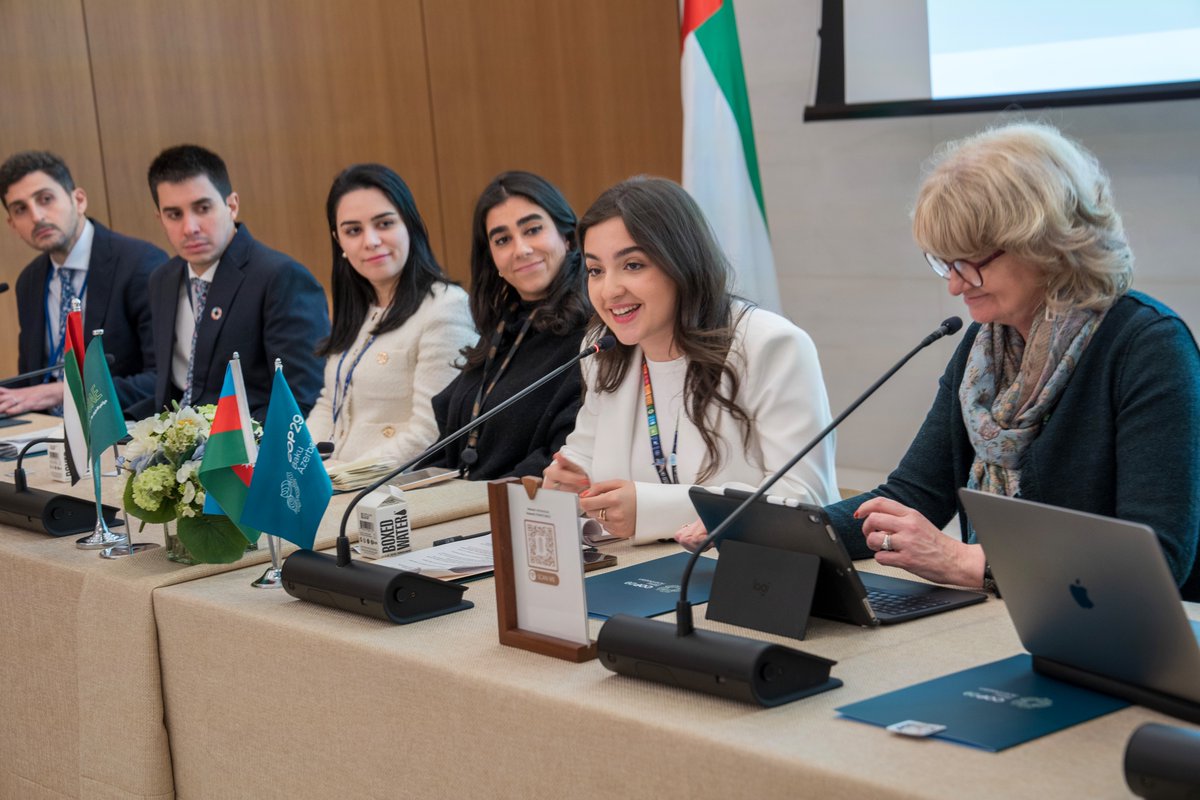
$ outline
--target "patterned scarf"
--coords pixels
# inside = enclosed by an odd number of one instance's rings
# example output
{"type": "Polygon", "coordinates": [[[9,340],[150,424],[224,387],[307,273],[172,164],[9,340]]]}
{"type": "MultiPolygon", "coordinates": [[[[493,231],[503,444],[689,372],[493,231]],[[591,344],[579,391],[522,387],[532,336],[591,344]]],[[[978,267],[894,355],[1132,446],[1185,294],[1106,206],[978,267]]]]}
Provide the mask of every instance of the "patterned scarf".
{"type": "Polygon", "coordinates": [[[972,345],[959,393],[963,417],[975,454],[968,481],[968,488],[1015,497],[1020,491],[1020,460],[1064,390],[1079,359],[1105,316],[1106,310],[1074,309],[1051,317],[1039,312],[1035,317],[1027,343],[1013,327],[996,323],[983,324],[972,345]]]}

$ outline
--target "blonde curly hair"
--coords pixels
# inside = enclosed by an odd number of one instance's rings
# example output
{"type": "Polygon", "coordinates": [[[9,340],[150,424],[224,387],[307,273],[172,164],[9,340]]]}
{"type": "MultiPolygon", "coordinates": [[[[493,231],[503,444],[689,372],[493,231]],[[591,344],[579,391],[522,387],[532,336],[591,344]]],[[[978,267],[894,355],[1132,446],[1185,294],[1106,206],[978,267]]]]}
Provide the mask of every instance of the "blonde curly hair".
{"type": "Polygon", "coordinates": [[[914,239],[922,249],[945,260],[980,259],[1000,249],[1036,266],[1045,278],[1045,303],[1050,314],[1070,308],[1104,309],[1131,287],[1134,257],[1127,241],[1121,219],[1113,205],[1109,180],[1094,155],[1049,124],[1022,122],[997,127],[941,146],[927,164],[912,215],[914,239]]]}

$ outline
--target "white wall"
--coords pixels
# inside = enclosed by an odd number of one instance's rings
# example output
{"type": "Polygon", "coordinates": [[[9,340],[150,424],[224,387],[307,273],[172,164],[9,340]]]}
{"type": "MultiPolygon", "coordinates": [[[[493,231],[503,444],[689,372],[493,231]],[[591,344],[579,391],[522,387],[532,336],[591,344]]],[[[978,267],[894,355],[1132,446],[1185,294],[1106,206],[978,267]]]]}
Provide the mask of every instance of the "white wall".
{"type": "MultiPolygon", "coordinates": [[[[811,334],[818,346],[835,414],[945,317],[956,313],[969,320],[960,301],[948,295],[944,282],[932,273],[911,238],[908,218],[922,163],[941,141],[960,137],[1007,118],[1002,113],[803,123],[803,107],[813,101],[818,50],[820,0],[737,0],[736,10],[784,311],[811,334]]],[[[1034,111],[1027,116],[1050,121],[1093,151],[1111,175],[1117,207],[1121,211],[1137,262],[1135,287],[1174,307],[1195,331],[1200,318],[1200,100],[1034,111]]],[[[958,337],[938,343],[914,360],[840,428],[838,463],[842,485],[890,470],[902,455],[929,407],[940,375],[958,337]]]]}

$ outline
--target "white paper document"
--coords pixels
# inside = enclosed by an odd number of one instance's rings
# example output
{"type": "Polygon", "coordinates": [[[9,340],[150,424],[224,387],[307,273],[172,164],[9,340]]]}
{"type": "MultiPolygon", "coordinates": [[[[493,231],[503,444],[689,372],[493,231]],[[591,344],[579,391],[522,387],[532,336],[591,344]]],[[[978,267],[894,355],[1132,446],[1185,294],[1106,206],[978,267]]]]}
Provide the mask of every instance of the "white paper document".
{"type": "Polygon", "coordinates": [[[375,564],[418,573],[424,576],[445,580],[457,580],[492,572],[494,567],[492,536],[487,535],[405,553],[376,560],[375,564]]]}

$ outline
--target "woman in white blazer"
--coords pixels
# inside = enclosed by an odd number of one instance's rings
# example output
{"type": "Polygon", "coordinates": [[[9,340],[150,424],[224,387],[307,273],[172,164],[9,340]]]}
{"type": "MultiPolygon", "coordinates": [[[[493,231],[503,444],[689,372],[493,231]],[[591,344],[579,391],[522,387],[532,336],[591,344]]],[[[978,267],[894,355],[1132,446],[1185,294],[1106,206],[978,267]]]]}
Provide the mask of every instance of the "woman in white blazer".
{"type": "Polygon", "coordinates": [[[402,461],[414,457],[435,441],[438,430],[430,399],[458,374],[455,365],[460,349],[477,341],[466,293],[447,279],[432,254],[426,229],[409,188],[395,171],[376,163],[350,166],[335,178],[325,207],[333,239],[333,315],[331,335],[316,351],[326,358],[324,387],[306,422],[315,439],[334,443],[333,459],[344,461],[391,456],[402,461]]]}
{"type": "MultiPolygon", "coordinates": [[[[642,543],[670,537],[697,517],[687,495],[691,485],[758,486],[830,422],[828,403],[816,350],[808,335],[784,318],[733,298],[729,267],[697,204],[679,185],[666,179],[637,177],[610,188],[594,203],[578,225],[590,297],[595,313],[590,337],[597,338],[607,329],[617,337],[619,345],[584,362],[585,399],[574,430],[543,476],[548,487],[580,492],[580,507],[614,534],[642,543]]],[[[772,492],[822,506],[836,500],[833,437],[828,438],[778,482],[772,492]]]]}

